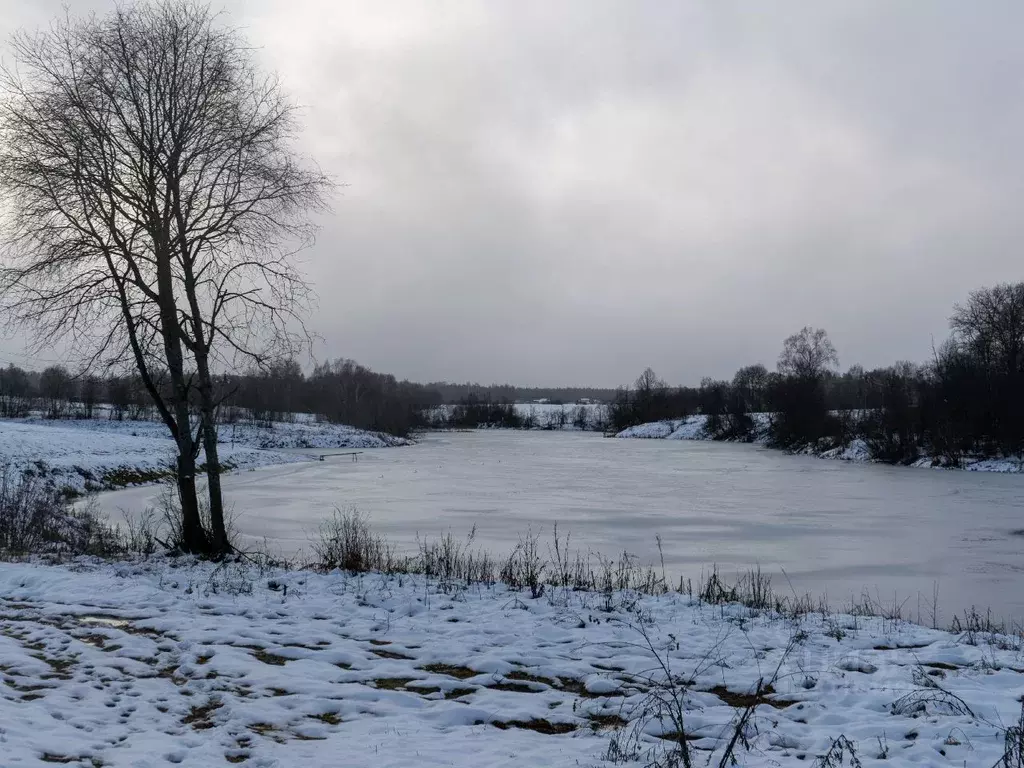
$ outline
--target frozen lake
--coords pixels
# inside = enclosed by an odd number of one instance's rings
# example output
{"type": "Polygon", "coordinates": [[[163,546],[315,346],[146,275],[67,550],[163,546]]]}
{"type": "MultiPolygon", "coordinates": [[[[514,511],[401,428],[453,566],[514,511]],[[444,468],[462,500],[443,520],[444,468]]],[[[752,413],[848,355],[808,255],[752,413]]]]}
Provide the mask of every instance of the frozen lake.
{"type": "MultiPolygon", "coordinates": [[[[615,440],[588,433],[484,431],[430,435],[414,447],[365,451],[356,463],[339,456],[325,461],[269,468],[225,477],[224,486],[242,532],[289,554],[308,547],[309,538],[334,507],[355,507],[369,515],[374,528],[401,545],[414,545],[416,534],[432,537],[450,530],[462,536],[476,526],[478,542],[497,553],[508,551],[529,527],[542,532],[546,549],[553,523],[572,535],[574,547],[615,554],[625,549],[650,562],[657,562],[656,534],[661,536],[669,572],[697,578],[713,562],[728,575],[757,564],[772,574],[775,589],[789,591],[783,568],[796,591],[824,595],[838,608],[865,592],[887,604],[908,599],[903,613],[929,620],[933,588],[938,585],[941,623],[972,604],[1006,618],[1024,618],[1024,536],[1012,533],[1024,527],[1024,477],[856,464],[793,456],[752,446],[693,441],[615,440]]],[[[154,496],[152,487],[103,494],[101,503],[113,516],[119,508],[137,513],[154,496]]]]}

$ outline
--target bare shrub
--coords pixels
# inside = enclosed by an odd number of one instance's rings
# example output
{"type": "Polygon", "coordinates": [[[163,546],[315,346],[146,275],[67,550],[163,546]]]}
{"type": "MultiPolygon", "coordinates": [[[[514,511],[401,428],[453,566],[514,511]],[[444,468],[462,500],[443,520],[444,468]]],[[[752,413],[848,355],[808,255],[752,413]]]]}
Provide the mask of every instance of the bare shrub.
{"type": "Polygon", "coordinates": [[[1006,729],[1004,736],[1004,751],[1003,755],[992,768],[1024,768],[1024,703],[1022,705],[1017,724],[1006,729]]]}
{"type": "MultiPolygon", "coordinates": [[[[681,674],[673,668],[672,651],[679,649],[679,640],[671,634],[668,644],[661,648],[654,642],[644,620],[631,627],[641,636],[636,646],[653,658],[652,669],[632,677],[626,687],[642,694],[629,712],[632,723],[627,735],[614,735],[606,753],[613,761],[624,762],[643,757],[650,768],[692,768],[694,757],[689,743],[694,735],[689,728],[690,692],[698,677],[717,662],[717,646],[711,648],[689,673],[681,674]],[[658,725],[659,737],[646,751],[641,745],[652,724],[658,725]]],[[[768,702],[766,697],[772,693],[786,661],[799,640],[793,636],[770,676],[760,676],[722,734],[723,748],[717,764],[719,768],[738,764],[736,755],[740,748],[749,749],[751,732],[755,730],[753,720],[757,707],[768,702]]],[[[711,765],[712,754],[706,762],[711,765]]]]}
{"type": "Polygon", "coordinates": [[[643,694],[628,714],[633,723],[624,738],[614,735],[608,753],[624,761],[643,756],[647,765],[659,768],[692,768],[693,758],[689,743],[688,718],[690,689],[700,669],[684,675],[673,670],[671,651],[675,646],[675,638],[664,651],[657,648],[646,626],[642,622],[633,627],[641,637],[637,646],[653,658],[653,669],[634,677],[630,684],[643,694]],[[657,743],[645,749],[643,740],[649,726],[656,723],[661,735],[657,743]]]}
{"type": "Polygon", "coordinates": [[[374,570],[391,571],[389,564],[394,561],[393,551],[384,537],[371,532],[367,517],[354,508],[342,510],[336,508],[331,517],[321,523],[319,537],[313,544],[313,551],[319,566],[326,570],[341,569],[353,572],[362,572],[374,570]]]}
{"type": "Polygon", "coordinates": [[[158,538],[159,534],[156,523],[156,514],[152,508],[146,510],[137,518],[125,514],[125,529],[124,536],[126,546],[129,552],[148,556],[155,553],[162,546],[158,538]]]}
{"type": "Polygon", "coordinates": [[[561,537],[556,523],[553,528],[553,542],[549,550],[549,559],[551,564],[548,573],[548,578],[551,586],[577,590],[589,589],[590,585],[587,564],[577,549],[574,554],[570,553],[571,534],[561,537]]]}
{"type": "Polygon", "coordinates": [[[828,751],[814,762],[815,768],[842,768],[847,765],[851,768],[861,768],[862,764],[857,754],[855,745],[845,735],[841,735],[832,742],[828,751]]]}
{"type": "Polygon", "coordinates": [[[527,534],[521,537],[519,542],[507,559],[501,570],[501,580],[515,589],[529,588],[533,598],[537,599],[544,593],[544,587],[543,576],[548,564],[540,555],[539,540],[539,535],[528,528],[527,534]]]}
{"type": "Polygon", "coordinates": [[[769,575],[762,572],[759,565],[749,570],[739,578],[735,584],[727,584],[715,565],[709,575],[701,579],[698,590],[699,599],[703,602],[714,605],[726,603],[740,603],[752,609],[764,610],[771,609],[782,610],[785,606],[786,601],[774,593],[769,575]]]}
{"type": "Polygon", "coordinates": [[[57,549],[71,555],[81,554],[107,558],[124,555],[131,551],[121,529],[116,526],[111,526],[105,516],[100,513],[98,505],[93,499],[77,507],[68,505],[63,528],[59,537],[57,549]]]}
{"type": "Polygon", "coordinates": [[[439,585],[443,591],[449,591],[461,583],[468,585],[476,583],[491,586],[496,580],[496,563],[486,551],[472,548],[476,533],[475,526],[464,540],[459,539],[450,530],[436,541],[424,540],[419,542],[418,560],[402,563],[402,570],[412,570],[439,580],[439,585]]]}
{"type": "MultiPolygon", "coordinates": [[[[129,528],[129,536],[137,537],[139,545],[145,548],[154,543],[165,549],[184,552],[191,551],[192,547],[188,546],[181,508],[181,498],[178,483],[173,480],[164,484],[157,497],[155,506],[146,509],[140,518],[132,522],[129,528]]],[[[201,488],[198,497],[198,511],[200,528],[204,536],[211,537],[213,531],[210,505],[201,488]]],[[[227,551],[238,552],[238,533],[234,514],[229,510],[224,517],[224,522],[227,551]]]]}
{"type": "Polygon", "coordinates": [[[993,620],[990,608],[983,617],[973,605],[971,608],[965,611],[962,619],[958,616],[954,616],[951,626],[950,631],[959,635],[958,642],[974,646],[986,641],[990,644],[1007,643],[1009,639],[1005,623],[993,620]]]}
{"type": "Polygon", "coordinates": [[[890,710],[893,715],[911,716],[934,715],[945,715],[974,717],[974,713],[962,698],[942,688],[930,677],[926,675],[915,675],[915,679],[920,679],[924,686],[901,697],[892,703],[890,710]]]}
{"type": "Polygon", "coordinates": [[[110,526],[99,514],[95,504],[85,504],[76,508],[62,490],[32,472],[20,472],[9,464],[0,469],[0,553],[11,555],[44,554],[73,555],[86,554],[104,556],[123,554],[126,550],[125,542],[119,530],[110,526]]]}

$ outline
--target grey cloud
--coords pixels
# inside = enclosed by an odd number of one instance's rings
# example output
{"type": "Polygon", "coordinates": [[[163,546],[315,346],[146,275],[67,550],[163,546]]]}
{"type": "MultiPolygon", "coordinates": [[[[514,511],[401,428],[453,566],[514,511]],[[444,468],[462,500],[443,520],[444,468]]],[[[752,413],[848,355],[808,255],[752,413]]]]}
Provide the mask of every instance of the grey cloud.
{"type": "MultiPolygon", "coordinates": [[[[973,287],[1022,277],[1015,249],[1023,232],[1013,207],[1020,187],[1024,52],[1016,39],[1024,10],[1007,1],[976,7],[956,2],[685,3],[573,2],[478,3],[236,2],[226,6],[307,110],[303,148],[346,185],[305,264],[321,298],[310,324],[325,338],[319,356],[345,355],[410,378],[559,383],[623,384],[648,364],[669,380],[690,383],[757,360],[773,363],[783,337],[806,323],[828,327],[844,362],[871,365],[928,356],[932,336],[942,337],[951,305],[973,287]]],[[[60,9],[23,0],[7,0],[15,8],[0,24],[39,23],[60,9]]]]}

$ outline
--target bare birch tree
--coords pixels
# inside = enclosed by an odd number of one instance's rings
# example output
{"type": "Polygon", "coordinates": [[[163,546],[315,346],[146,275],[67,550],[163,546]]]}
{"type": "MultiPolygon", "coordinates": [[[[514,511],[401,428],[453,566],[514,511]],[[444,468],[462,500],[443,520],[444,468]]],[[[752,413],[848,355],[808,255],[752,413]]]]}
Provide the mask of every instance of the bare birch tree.
{"type": "Polygon", "coordinates": [[[63,20],[36,34],[19,33],[11,40],[15,64],[0,72],[0,191],[4,193],[5,221],[0,287],[8,320],[33,329],[40,344],[63,338],[94,362],[132,362],[177,445],[176,475],[182,507],[184,548],[214,555],[227,551],[217,447],[215,372],[240,360],[261,364],[292,353],[305,334],[300,318],[310,291],[292,262],[295,251],[311,243],[314,232],[309,213],[324,208],[331,183],[315,166],[295,154],[297,113],[275,77],[262,74],[244,40],[203,5],[184,0],[166,0],[121,7],[107,16],[63,20]],[[208,531],[200,522],[195,476],[199,450],[205,449],[211,518],[208,531]]]}

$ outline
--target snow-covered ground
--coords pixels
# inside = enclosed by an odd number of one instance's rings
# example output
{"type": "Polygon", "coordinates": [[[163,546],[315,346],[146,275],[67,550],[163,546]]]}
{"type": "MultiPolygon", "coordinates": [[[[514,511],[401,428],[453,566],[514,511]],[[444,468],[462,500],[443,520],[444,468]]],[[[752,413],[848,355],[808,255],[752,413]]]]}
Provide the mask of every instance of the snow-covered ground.
{"type": "MultiPolygon", "coordinates": [[[[642,424],[622,430],[615,437],[624,438],[686,440],[712,440],[706,429],[707,417],[703,415],[694,415],[683,419],[667,420],[642,424]]],[[[861,462],[872,461],[869,446],[863,439],[855,438],[845,446],[822,451],[809,447],[798,453],[817,456],[821,458],[861,462]]],[[[988,458],[968,458],[964,459],[960,468],[970,471],[1013,473],[1024,472],[1024,457],[988,458]]],[[[754,422],[755,443],[762,445],[766,443],[770,414],[754,412],[751,416],[754,422]]],[[[951,468],[932,457],[924,457],[909,465],[924,468],[951,468]]]]}
{"type": "MultiPolygon", "coordinates": [[[[53,479],[58,485],[78,490],[112,487],[145,480],[169,467],[174,455],[174,447],[165,426],[156,422],[97,419],[57,421],[31,418],[0,421],[0,465],[10,465],[17,469],[31,469],[53,479]]],[[[346,448],[361,449],[404,445],[409,441],[377,433],[371,433],[345,426],[302,421],[297,423],[275,422],[271,428],[245,424],[220,426],[220,459],[238,470],[308,460],[316,457],[296,449],[325,450],[346,448]]]]}
{"type": "Polygon", "coordinates": [[[614,738],[628,750],[633,726],[640,728],[638,767],[670,748],[671,722],[657,719],[650,695],[665,678],[658,656],[686,691],[684,722],[697,765],[716,765],[745,707],[755,705],[744,732],[750,747],[736,751],[739,766],[813,766],[840,735],[850,740],[864,766],[991,766],[1002,756],[1006,729],[1018,721],[1024,666],[1019,638],[929,630],[899,621],[817,613],[791,619],[738,606],[709,606],[681,594],[639,598],[548,590],[539,600],[500,586],[442,589],[420,578],[271,571],[236,565],[218,567],[157,560],[115,564],[84,561],[68,566],[0,564],[0,742],[4,767],[60,763],[81,766],[207,766],[235,763],[266,768],[360,766],[601,766],[614,738]],[[761,679],[764,696],[751,697],[761,679]]]}

